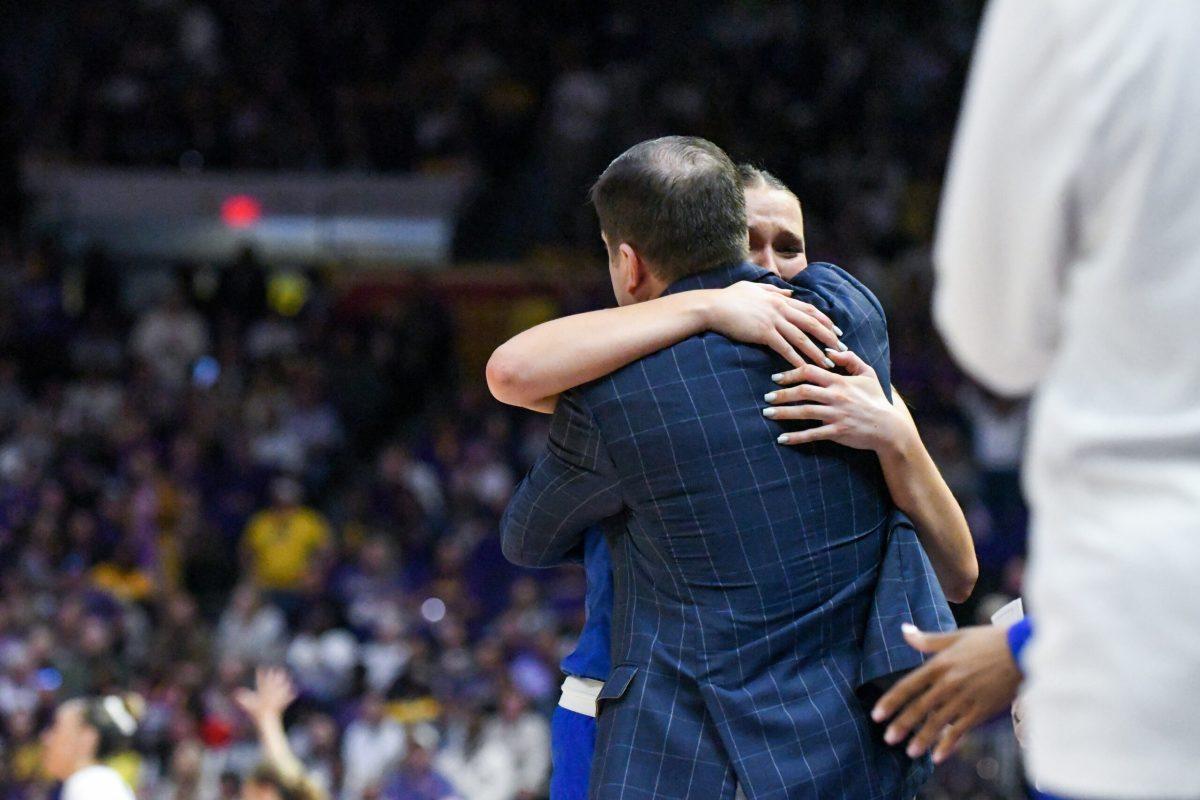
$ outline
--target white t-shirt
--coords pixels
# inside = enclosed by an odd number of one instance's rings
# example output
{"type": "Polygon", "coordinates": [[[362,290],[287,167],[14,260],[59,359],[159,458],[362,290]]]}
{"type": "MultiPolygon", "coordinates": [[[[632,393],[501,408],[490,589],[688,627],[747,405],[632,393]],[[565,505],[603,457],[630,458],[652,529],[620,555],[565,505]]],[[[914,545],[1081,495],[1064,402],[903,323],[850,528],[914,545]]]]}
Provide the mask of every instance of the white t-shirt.
{"type": "Polygon", "coordinates": [[[1028,766],[1040,789],[1063,797],[1200,798],[1200,347],[1200,79],[1200,3],[1193,0],[992,0],[980,34],[944,194],[935,255],[938,279],[934,318],[959,362],[994,391],[1016,394],[1035,390],[1024,482],[1032,510],[1031,554],[1025,592],[1036,629],[1027,657],[1028,766]]]}
{"type": "Polygon", "coordinates": [[[68,778],[63,787],[62,800],[134,800],[134,795],[129,787],[117,772],[107,767],[96,765],[81,770],[68,778]]]}

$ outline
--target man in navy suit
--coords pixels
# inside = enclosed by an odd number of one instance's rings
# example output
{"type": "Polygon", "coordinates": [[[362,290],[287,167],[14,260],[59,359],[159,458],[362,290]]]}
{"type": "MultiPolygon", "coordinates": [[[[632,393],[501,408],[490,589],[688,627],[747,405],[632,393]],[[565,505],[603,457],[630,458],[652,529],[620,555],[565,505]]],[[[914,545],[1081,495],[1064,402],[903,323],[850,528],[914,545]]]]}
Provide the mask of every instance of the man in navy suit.
{"type": "MultiPolygon", "coordinates": [[[[869,614],[885,549],[891,505],[874,454],[823,442],[789,449],[774,442],[775,425],[762,415],[763,399],[782,363],[771,352],[710,333],[685,340],[559,398],[547,450],[517,491],[501,525],[505,554],[517,564],[548,566],[583,557],[583,530],[603,520],[614,562],[613,667],[602,693],[591,793],[597,798],[728,798],[739,784],[748,797],[911,798],[924,773],[899,750],[886,746],[856,692],[861,682],[869,614]]],[[[593,189],[618,302],[629,304],[688,289],[722,287],[744,279],[793,288],[797,296],[840,322],[844,342],[874,368],[884,388],[890,386],[885,320],[876,299],[848,274],[831,265],[814,264],[787,286],[770,272],[747,262],[744,200],[735,167],[720,149],[705,140],[671,137],[638,144],[611,163],[593,189]]]]}

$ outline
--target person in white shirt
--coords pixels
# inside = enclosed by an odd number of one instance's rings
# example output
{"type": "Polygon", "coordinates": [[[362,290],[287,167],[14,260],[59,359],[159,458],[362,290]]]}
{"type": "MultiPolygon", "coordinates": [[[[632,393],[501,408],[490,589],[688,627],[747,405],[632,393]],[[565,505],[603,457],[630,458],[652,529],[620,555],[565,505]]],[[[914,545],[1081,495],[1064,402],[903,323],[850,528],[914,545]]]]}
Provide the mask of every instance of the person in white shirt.
{"type": "Polygon", "coordinates": [[[485,740],[497,742],[507,748],[512,763],[516,769],[517,797],[521,800],[542,796],[547,786],[550,772],[550,735],[549,724],[545,717],[531,710],[527,698],[515,689],[507,689],[501,693],[499,700],[499,713],[486,724],[482,734],[485,740]]]}
{"type": "Polygon", "coordinates": [[[977,469],[977,489],[987,516],[987,523],[976,530],[976,550],[980,559],[997,566],[1007,564],[1026,551],[1027,511],[1020,491],[1020,468],[1024,445],[1027,418],[1026,405],[1023,401],[1000,397],[971,384],[962,387],[957,394],[957,405],[971,431],[972,459],[977,469]]]}
{"type": "Polygon", "coordinates": [[[278,662],[282,657],[286,648],[287,626],[286,617],[280,609],[265,602],[260,592],[251,584],[243,583],[234,590],[231,600],[219,619],[216,635],[216,649],[219,660],[234,659],[253,664],[278,662]]]}
{"type": "Polygon", "coordinates": [[[100,762],[124,750],[136,730],[136,721],[125,700],[115,695],[101,698],[74,699],[63,703],[56,711],[53,723],[42,735],[43,769],[49,777],[63,782],[61,800],[135,800],[131,788],[117,772],[100,762]]]}
{"type": "Polygon", "coordinates": [[[150,366],[158,378],[171,386],[182,385],[195,361],[208,350],[209,336],[207,326],[200,314],[190,307],[182,290],[176,286],[168,294],[161,304],[145,313],[132,331],[130,342],[132,353],[150,366]]]}
{"type": "MultiPolygon", "coordinates": [[[[1031,557],[1026,584],[1026,604],[1037,623],[1024,663],[1027,673],[1024,703],[1030,776],[1042,791],[1088,798],[1200,798],[1200,791],[1200,515],[1200,234],[1200,2],[1166,0],[993,0],[983,23],[943,199],[936,249],[935,319],[954,355],[974,377],[1002,395],[1034,394],[1024,485],[1032,511],[1031,557]]],[[[968,639],[1005,656],[995,637],[970,632],[953,648],[965,656],[968,639]]]]}
{"type": "MultiPolygon", "coordinates": [[[[519,797],[520,765],[516,754],[506,741],[489,733],[490,725],[481,708],[463,708],[448,715],[451,719],[445,740],[434,761],[437,771],[445,776],[464,800],[515,800],[519,797]]],[[[548,739],[545,744],[548,753],[549,744],[548,739]]]]}
{"type": "Polygon", "coordinates": [[[405,754],[406,742],[404,727],[397,721],[387,717],[384,699],[376,694],[368,694],[363,699],[358,717],[346,729],[342,744],[342,760],[344,771],[341,800],[360,800],[372,786],[379,786],[385,777],[392,773],[405,754]]]}

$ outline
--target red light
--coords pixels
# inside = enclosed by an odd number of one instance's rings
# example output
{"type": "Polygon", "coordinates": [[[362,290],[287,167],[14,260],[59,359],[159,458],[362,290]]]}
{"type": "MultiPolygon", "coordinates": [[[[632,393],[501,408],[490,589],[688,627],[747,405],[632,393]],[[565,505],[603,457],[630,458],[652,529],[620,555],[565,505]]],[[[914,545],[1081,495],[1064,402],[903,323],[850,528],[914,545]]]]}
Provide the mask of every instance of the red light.
{"type": "Polygon", "coordinates": [[[224,223],[230,227],[237,228],[245,228],[251,226],[261,218],[262,212],[261,205],[257,199],[247,195],[235,195],[224,200],[221,207],[221,217],[224,223]]]}

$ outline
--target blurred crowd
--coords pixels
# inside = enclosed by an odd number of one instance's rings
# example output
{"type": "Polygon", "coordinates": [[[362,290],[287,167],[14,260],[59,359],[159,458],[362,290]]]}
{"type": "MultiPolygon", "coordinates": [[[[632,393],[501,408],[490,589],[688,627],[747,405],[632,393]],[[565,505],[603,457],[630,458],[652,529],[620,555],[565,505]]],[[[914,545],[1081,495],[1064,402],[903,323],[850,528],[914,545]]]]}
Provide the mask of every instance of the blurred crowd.
{"type": "MultiPolygon", "coordinates": [[[[302,694],[287,720],[296,751],[334,797],[400,799],[455,796],[468,800],[527,800],[545,795],[548,764],[547,714],[557,700],[558,660],[571,647],[582,620],[583,574],[570,567],[532,577],[508,566],[498,550],[497,521],[514,485],[544,443],[546,418],[507,409],[455,380],[454,321],[431,288],[368,313],[347,308],[318,274],[288,276],[303,287],[300,303],[248,254],[219,272],[128,269],[123,281],[100,253],[67,265],[51,239],[27,250],[9,249],[0,276],[0,799],[45,797],[38,773],[38,733],[58,699],[86,693],[135,691],[146,703],[135,751],[123,766],[147,799],[227,798],[258,757],[252,727],[231,700],[258,664],[287,664],[302,694]]],[[[990,614],[1002,593],[1019,592],[1022,511],[1015,490],[1023,412],[963,384],[934,345],[905,351],[904,315],[897,315],[896,381],[909,395],[930,445],[972,518],[985,570],[978,601],[963,614],[990,614]]],[[[994,739],[974,740],[980,758],[943,768],[929,796],[946,780],[993,788],[1012,782],[1017,756],[1002,725],[994,739]]]]}
{"type": "Polygon", "coordinates": [[[738,159],[759,162],[788,182],[805,202],[814,240],[841,257],[897,248],[927,236],[982,1],[947,0],[902,5],[881,0],[723,0],[546,4],[533,0],[407,0],[402,5],[368,0],[96,0],[83,4],[59,1],[31,4],[0,22],[7,130],[27,156],[90,163],[165,167],[189,172],[226,168],[389,171],[471,170],[480,176],[479,192],[464,213],[457,245],[459,257],[490,260],[524,255],[540,245],[597,245],[583,191],[610,158],[635,142],[667,132],[710,137],[738,159]]]}
{"type": "MultiPolygon", "coordinates": [[[[286,663],[302,695],[286,718],[293,747],[333,798],[528,800],[546,795],[548,712],[557,699],[558,661],[582,624],[583,574],[569,568],[528,577],[501,558],[495,526],[510,492],[545,440],[545,419],[497,406],[474,374],[460,379],[453,340],[470,332],[429,286],[369,308],[354,307],[318,273],[273,275],[250,254],[214,270],[145,269],[18,232],[0,240],[0,800],[35,800],[51,791],[38,774],[38,733],[59,698],[93,691],[136,692],[146,703],[135,749],[120,765],[145,799],[229,798],[259,757],[251,725],[231,699],[260,663],[286,663]]],[[[893,4],[879,0],[557,4],[452,0],[391,4],[361,0],[98,0],[39,3],[0,22],[5,119],[0,125],[0,205],[6,224],[17,218],[15,156],[196,171],[228,168],[390,171],[472,170],[479,188],[457,223],[456,257],[494,261],[546,252],[598,258],[595,224],[583,196],[591,178],[628,143],[666,132],[700,134],[780,175],[804,201],[810,258],[840,263],[877,291],[890,318],[894,379],[973,526],[983,573],[974,600],[959,610],[961,622],[981,621],[1020,589],[1026,521],[1018,484],[1026,409],[975,388],[955,369],[931,327],[928,240],[980,3],[893,4]]],[[[924,798],[1023,798],[1017,748],[1003,721],[975,736],[926,788],[924,798]]]]}
{"type": "Polygon", "coordinates": [[[500,556],[495,524],[518,476],[543,441],[545,422],[455,390],[452,340],[424,341],[449,324],[432,298],[393,306],[381,317],[346,318],[315,276],[300,313],[288,317],[273,309],[271,284],[251,262],[228,270],[207,303],[197,295],[195,274],[175,275],[146,289],[155,299],[131,312],[122,298],[88,297],[70,313],[73,288],[88,285],[85,273],[63,273],[53,246],[47,244],[0,268],[0,723],[3,750],[0,798],[40,798],[37,733],[58,698],[86,693],[133,691],[146,702],[131,769],[145,798],[222,798],[258,758],[252,728],[230,699],[258,664],[287,664],[302,695],[288,719],[294,748],[334,797],[423,798],[423,773],[451,780],[444,796],[509,800],[543,795],[549,763],[546,712],[557,699],[557,663],[581,622],[582,574],[517,577],[500,556]]]}

